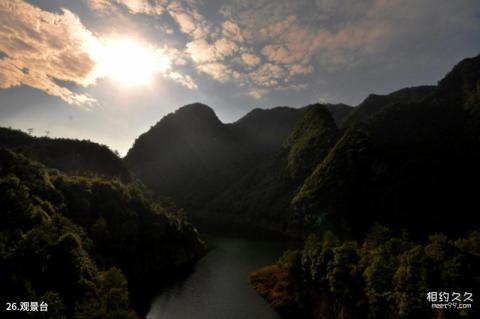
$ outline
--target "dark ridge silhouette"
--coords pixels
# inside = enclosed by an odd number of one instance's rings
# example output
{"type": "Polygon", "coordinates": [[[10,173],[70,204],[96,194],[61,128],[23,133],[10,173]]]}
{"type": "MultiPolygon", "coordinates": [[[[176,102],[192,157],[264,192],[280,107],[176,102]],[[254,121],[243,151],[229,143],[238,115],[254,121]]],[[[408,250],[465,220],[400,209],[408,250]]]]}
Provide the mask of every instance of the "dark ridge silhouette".
{"type": "Polygon", "coordinates": [[[438,84],[435,100],[440,103],[444,101],[459,105],[463,105],[470,102],[473,95],[478,95],[479,87],[478,81],[480,77],[480,55],[473,58],[469,58],[465,59],[456,65],[438,84]]]}
{"type": "Polygon", "coordinates": [[[415,102],[419,102],[431,95],[435,91],[436,87],[434,86],[419,86],[417,87],[404,88],[386,95],[371,94],[361,103],[356,107],[353,110],[346,118],[343,123],[342,127],[347,127],[364,123],[388,106],[395,104],[406,104],[415,102]]]}
{"type": "Polygon", "coordinates": [[[274,155],[263,162],[254,166],[245,174],[225,187],[221,193],[206,204],[206,209],[202,212],[207,216],[215,214],[215,220],[224,220],[224,224],[234,228],[241,224],[245,228],[259,227],[271,232],[284,233],[288,231],[292,213],[290,205],[290,200],[303,181],[304,177],[310,174],[309,167],[312,162],[320,161],[327,154],[330,147],[334,145],[338,130],[331,115],[323,105],[316,104],[305,107],[304,118],[296,125],[294,130],[286,140],[282,149],[274,155]]]}
{"type": "Polygon", "coordinates": [[[118,178],[124,181],[129,181],[132,177],[129,171],[121,158],[109,149],[107,146],[84,140],[76,140],[61,138],[33,137],[21,131],[0,127],[0,146],[4,146],[23,154],[42,163],[52,169],[56,169],[69,174],[92,175],[98,175],[107,178],[118,178]]]}
{"type": "MultiPolygon", "coordinates": [[[[299,109],[279,107],[268,110],[254,110],[233,124],[222,124],[210,108],[201,104],[188,105],[165,117],[148,132],[139,137],[125,159],[135,173],[158,194],[171,197],[197,221],[257,227],[283,232],[294,229],[301,233],[309,231],[302,226],[337,227],[339,232],[359,237],[371,223],[378,220],[389,225],[397,224],[420,232],[422,228],[443,230],[448,226],[442,221],[450,211],[461,209],[467,212],[467,203],[471,203],[472,190],[466,186],[453,189],[451,185],[467,185],[461,180],[471,180],[478,171],[473,163],[478,155],[474,147],[479,125],[475,123],[478,95],[478,57],[460,62],[437,86],[423,86],[402,89],[387,95],[371,95],[354,110],[344,105],[311,106],[299,109]],[[409,219],[414,217],[419,221],[412,225],[409,219]],[[442,203],[434,199],[442,194],[442,203]],[[274,206],[275,213],[267,211],[274,206]]],[[[461,233],[464,226],[460,221],[451,226],[461,233]]]]}
{"type": "MultiPolygon", "coordinates": [[[[235,123],[227,124],[221,123],[210,108],[201,104],[192,104],[184,107],[166,116],[149,130],[138,138],[124,160],[138,176],[159,195],[170,197],[180,206],[186,208],[188,213],[199,223],[206,218],[210,222],[231,221],[234,215],[229,211],[219,212],[218,207],[212,211],[209,203],[217,198],[231,186],[235,184],[256,166],[267,161],[282,149],[283,142],[295,125],[302,117],[305,110],[280,107],[267,110],[254,110],[235,123]]],[[[239,223],[250,225],[239,218],[239,223]]]]}
{"type": "Polygon", "coordinates": [[[344,104],[327,104],[325,105],[327,109],[331,114],[335,122],[338,127],[342,127],[342,126],[344,122],[355,108],[351,106],[344,104]]]}
{"type": "Polygon", "coordinates": [[[480,171],[477,164],[480,159],[479,136],[479,117],[473,116],[479,105],[477,101],[480,76],[477,68],[479,57],[462,62],[449,73],[431,93],[419,101],[407,102],[402,97],[399,102],[388,101],[377,114],[361,125],[354,124],[346,129],[344,134],[323,162],[319,163],[293,201],[299,214],[304,214],[304,218],[311,214],[320,218],[325,226],[328,219],[350,236],[361,236],[373,222],[380,222],[392,227],[404,227],[418,234],[440,231],[458,235],[479,225],[478,216],[471,214],[471,207],[477,206],[475,192],[471,186],[480,176],[480,171]],[[453,79],[461,80],[463,84],[458,86],[453,79]],[[452,221],[452,211],[457,216],[452,221]]]}
{"type": "Polygon", "coordinates": [[[237,134],[241,135],[250,143],[257,147],[259,152],[275,153],[280,149],[285,139],[294,128],[296,123],[301,120],[305,112],[306,108],[296,109],[285,107],[276,107],[271,109],[255,109],[248,113],[243,117],[234,123],[229,125],[237,134]]]}

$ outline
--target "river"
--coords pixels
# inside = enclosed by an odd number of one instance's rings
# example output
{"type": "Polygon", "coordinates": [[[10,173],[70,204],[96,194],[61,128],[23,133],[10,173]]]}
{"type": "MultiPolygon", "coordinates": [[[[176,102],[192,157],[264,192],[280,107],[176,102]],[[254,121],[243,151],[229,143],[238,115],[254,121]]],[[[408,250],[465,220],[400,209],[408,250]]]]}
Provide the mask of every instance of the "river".
{"type": "Polygon", "coordinates": [[[250,285],[248,281],[249,273],[274,262],[281,256],[283,251],[295,244],[277,240],[253,240],[241,238],[209,237],[207,241],[212,250],[197,263],[194,269],[188,276],[165,289],[153,301],[146,319],[276,319],[281,318],[268,304],[250,285]]]}

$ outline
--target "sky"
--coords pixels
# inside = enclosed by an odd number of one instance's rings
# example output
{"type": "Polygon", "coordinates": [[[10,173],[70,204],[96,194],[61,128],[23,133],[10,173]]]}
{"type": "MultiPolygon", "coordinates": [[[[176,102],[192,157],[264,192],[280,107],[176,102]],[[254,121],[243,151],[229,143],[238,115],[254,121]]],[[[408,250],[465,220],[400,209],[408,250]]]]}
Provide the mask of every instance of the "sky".
{"type": "Polygon", "coordinates": [[[277,106],[301,107],[313,103],[344,103],[355,106],[371,93],[384,94],[404,87],[437,83],[459,60],[480,54],[480,2],[476,0],[236,0],[228,1],[202,0],[0,0],[0,126],[26,130],[32,127],[33,135],[87,139],[106,145],[124,155],[139,135],[147,130],[165,115],[189,103],[200,102],[211,106],[223,122],[233,122],[254,108],[269,108],[277,106]]]}

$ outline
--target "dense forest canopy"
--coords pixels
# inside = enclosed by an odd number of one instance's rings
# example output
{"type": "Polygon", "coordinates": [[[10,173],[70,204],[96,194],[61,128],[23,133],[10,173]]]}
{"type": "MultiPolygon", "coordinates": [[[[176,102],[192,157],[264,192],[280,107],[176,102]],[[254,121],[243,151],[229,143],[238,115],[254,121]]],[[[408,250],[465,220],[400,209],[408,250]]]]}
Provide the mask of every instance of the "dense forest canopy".
{"type": "Polygon", "coordinates": [[[301,250],[289,251],[274,265],[259,270],[251,275],[252,286],[281,313],[292,318],[475,318],[480,314],[476,301],[469,297],[480,293],[480,244],[477,188],[473,187],[480,177],[480,89],[480,56],[460,62],[436,87],[407,88],[385,96],[370,96],[349,115],[341,128],[341,135],[325,157],[316,164],[292,199],[294,218],[304,233],[313,232],[301,250]],[[463,296],[451,304],[450,296],[463,296]]]}
{"type": "Polygon", "coordinates": [[[193,262],[204,254],[205,248],[193,226],[186,221],[183,213],[154,200],[147,190],[139,183],[124,184],[119,180],[108,180],[98,177],[69,176],[50,170],[26,157],[2,147],[0,151],[0,261],[0,300],[42,300],[51,306],[46,318],[136,318],[129,295],[129,289],[153,276],[168,278],[177,267],[193,262]]]}

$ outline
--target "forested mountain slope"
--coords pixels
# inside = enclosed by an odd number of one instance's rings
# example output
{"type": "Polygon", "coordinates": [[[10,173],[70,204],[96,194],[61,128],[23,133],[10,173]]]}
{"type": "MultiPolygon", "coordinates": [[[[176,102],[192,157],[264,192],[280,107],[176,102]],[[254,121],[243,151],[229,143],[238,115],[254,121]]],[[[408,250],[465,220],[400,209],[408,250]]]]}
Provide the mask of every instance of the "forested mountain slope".
{"type": "Polygon", "coordinates": [[[47,302],[50,307],[49,318],[137,318],[130,297],[137,300],[147,289],[146,282],[155,278],[166,281],[182,266],[193,263],[204,254],[205,248],[196,231],[183,215],[168,204],[156,202],[142,185],[137,183],[124,184],[118,180],[108,180],[98,177],[92,177],[65,175],[50,169],[22,155],[0,146],[0,287],[0,300],[37,300],[47,302]]]}
{"type": "Polygon", "coordinates": [[[252,285],[277,310],[289,318],[323,318],[330,319],[355,318],[477,318],[480,310],[469,296],[479,294],[480,240],[480,225],[478,192],[475,186],[480,176],[480,56],[460,62],[435,88],[419,89],[429,93],[413,99],[407,96],[418,89],[406,89],[407,99],[391,100],[399,92],[383,97],[370,97],[349,117],[352,121],[324,159],[318,163],[292,200],[295,218],[304,233],[313,232],[306,241],[303,250],[287,251],[277,263],[254,272],[250,277],[252,285]],[[459,295],[455,301],[430,298],[431,294],[459,295]],[[386,102],[378,104],[368,114],[362,113],[383,98],[386,102]],[[432,305],[439,302],[439,310],[432,305]]]}
{"type": "Polygon", "coordinates": [[[480,77],[479,57],[462,61],[444,78],[430,95],[419,102],[406,103],[402,101],[388,104],[363,124],[349,127],[324,161],[318,164],[294,199],[293,204],[305,217],[314,215],[321,221],[330,220],[347,233],[360,235],[375,221],[398,227],[405,227],[419,233],[438,230],[460,233],[478,223],[480,218],[470,210],[477,205],[475,190],[471,187],[480,176],[479,117],[478,92],[480,77]]]}

